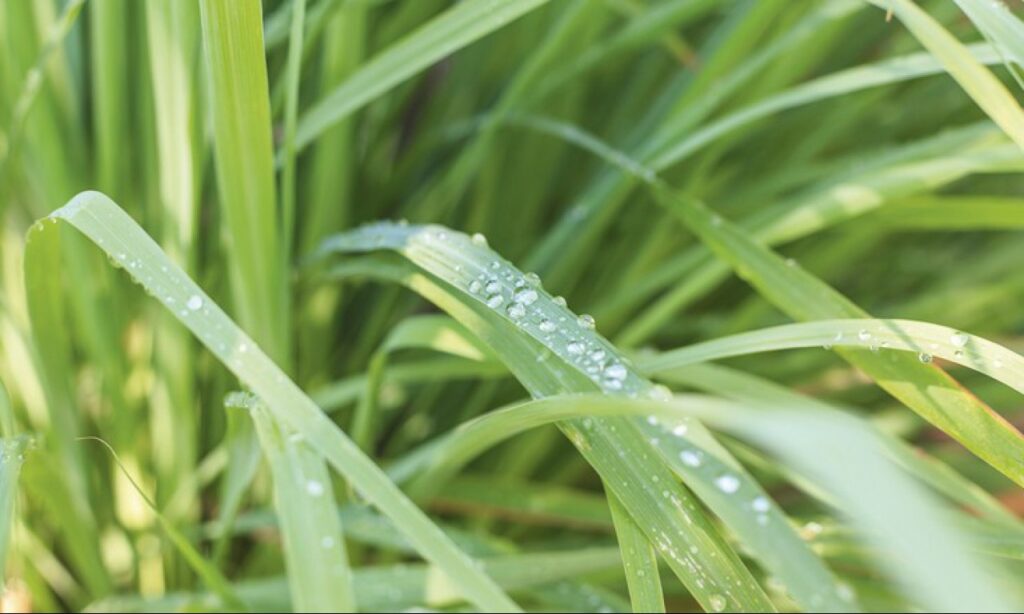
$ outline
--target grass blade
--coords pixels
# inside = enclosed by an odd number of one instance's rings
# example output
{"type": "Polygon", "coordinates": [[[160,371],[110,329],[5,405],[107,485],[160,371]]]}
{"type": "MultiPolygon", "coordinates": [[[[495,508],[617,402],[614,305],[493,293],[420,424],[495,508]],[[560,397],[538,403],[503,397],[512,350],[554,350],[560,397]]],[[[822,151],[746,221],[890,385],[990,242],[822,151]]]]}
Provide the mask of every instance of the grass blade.
{"type": "Polygon", "coordinates": [[[868,0],[892,11],[917,39],[926,48],[940,61],[946,70],[989,117],[1018,145],[1024,149],[1024,112],[1017,101],[993,74],[972,57],[968,49],[940,25],[936,20],[910,0],[868,0]]]}
{"type": "Polygon", "coordinates": [[[329,475],[322,459],[301,441],[293,441],[278,428],[269,413],[257,399],[251,410],[262,448],[271,467],[274,483],[275,505],[280,521],[287,564],[289,586],[294,610],[308,612],[355,611],[351,572],[348,563],[329,475]]]}
{"type": "Polygon", "coordinates": [[[284,255],[275,195],[268,82],[263,52],[261,3],[257,0],[226,2],[222,0],[202,0],[200,4],[206,67],[209,73],[214,137],[214,154],[220,203],[227,227],[232,288],[239,320],[279,363],[289,369],[287,304],[289,294],[284,268],[284,255]]]}
{"type": "Polygon", "coordinates": [[[439,60],[533,10],[545,4],[549,0],[509,0],[498,3],[488,0],[468,0],[454,6],[386,50],[375,56],[339,86],[314,105],[300,118],[296,140],[296,149],[300,152],[328,128],[439,60]]]}
{"type": "MultiPolygon", "coordinates": [[[[32,326],[37,335],[48,330],[59,330],[62,319],[59,295],[59,266],[48,266],[60,253],[60,237],[56,222],[68,222],[113,257],[124,255],[126,270],[185,325],[216,357],[258,395],[279,422],[302,434],[308,443],[353,485],[364,497],[386,514],[428,560],[436,564],[472,603],[485,610],[516,611],[516,605],[417,508],[388,479],[259,348],[202,290],[165,256],[160,249],[117,205],[101,194],[87,191],[31,229],[26,248],[25,272],[32,311],[32,326]]],[[[49,345],[55,358],[67,356],[68,344],[55,342],[49,345]]],[[[50,376],[67,372],[56,369],[50,376]]]]}
{"type": "Polygon", "coordinates": [[[947,327],[923,322],[900,320],[851,319],[847,320],[820,320],[779,326],[712,340],[664,353],[654,359],[645,362],[645,369],[652,372],[672,369],[689,364],[760,352],[794,348],[842,347],[868,349],[874,352],[896,350],[916,353],[920,362],[925,364],[938,357],[985,374],[1024,394],[1024,357],[991,341],[947,327]]]}
{"type": "MultiPolygon", "coordinates": [[[[922,364],[917,357],[901,353],[889,353],[883,356],[860,350],[840,351],[840,355],[869,375],[884,389],[927,420],[948,434],[1018,484],[1024,485],[1024,436],[976,397],[966,392],[955,380],[933,365],[922,364]]],[[[744,233],[699,203],[678,197],[665,190],[658,190],[657,195],[662,204],[674,213],[714,251],[732,266],[768,300],[797,320],[809,320],[868,316],[865,312],[830,287],[800,268],[791,266],[769,249],[753,241],[744,233]]]]}
{"type": "MultiPolygon", "coordinates": [[[[396,250],[431,276],[444,280],[443,286],[426,277],[414,276],[405,283],[445,309],[491,347],[534,396],[593,390],[594,382],[608,394],[638,396],[656,393],[624,363],[624,381],[609,381],[606,369],[620,360],[614,347],[587,329],[586,322],[557,303],[538,286],[488,249],[484,243],[442,228],[376,224],[333,238],[324,245],[323,252],[359,252],[385,248],[396,250]],[[604,367],[586,370],[595,360],[604,367]]],[[[647,506],[662,507],[666,498],[676,510],[693,508],[672,503],[686,501],[687,495],[657,473],[659,465],[648,463],[642,473],[630,479],[609,479],[607,471],[619,476],[622,453],[605,456],[604,449],[636,449],[631,453],[642,459],[649,446],[657,450],[663,462],[684,480],[735,531],[743,535],[765,564],[774,570],[810,607],[849,608],[833,589],[828,573],[790,530],[770,501],[764,498],[774,530],[768,531],[733,494],[742,487],[744,494],[761,490],[732,457],[698,424],[679,427],[638,419],[631,421],[576,421],[559,424],[655,544],[663,541],[676,530],[663,528],[652,535],[647,506]],[[694,446],[702,450],[704,466],[698,471],[686,459],[694,446]],[[625,437],[630,428],[638,428],[647,440],[634,444],[625,437]],[[722,473],[731,476],[724,491],[718,483],[722,473]],[[658,484],[653,490],[641,487],[633,481],[658,484]]],[[[688,586],[706,608],[736,607],[731,596],[718,588],[688,586]]],[[[710,570],[719,568],[720,562],[702,562],[710,570]]],[[[669,547],[667,563],[672,567],[674,547],[669,547]]],[[[708,545],[698,545],[696,556],[708,545]]],[[[709,575],[702,581],[706,584],[715,576],[709,575]]],[[[675,570],[685,583],[689,579],[675,570]]]]}
{"type": "Polygon", "coordinates": [[[101,444],[108,450],[120,470],[147,505],[154,513],[161,527],[167,534],[171,542],[204,583],[221,601],[223,606],[240,611],[247,611],[247,607],[237,595],[230,583],[220,572],[217,568],[203,557],[188,540],[158,509],[153,502],[144,492],[119,459],[114,449],[104,440],[94,437],[87,437],[83,440],[91,440],[101,444]]]}

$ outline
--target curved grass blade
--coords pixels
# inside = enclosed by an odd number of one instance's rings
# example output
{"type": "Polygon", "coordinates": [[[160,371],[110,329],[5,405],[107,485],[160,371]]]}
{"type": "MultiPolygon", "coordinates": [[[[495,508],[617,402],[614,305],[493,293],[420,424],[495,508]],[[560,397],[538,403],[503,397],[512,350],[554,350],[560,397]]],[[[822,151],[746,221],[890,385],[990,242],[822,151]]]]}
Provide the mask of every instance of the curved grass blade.
{"type": "MultiPolygon", "coordinates": [[[[668,553],[667,561],[705,607],[750,607],[724,592],[720,579],[711,588],[707,585],[722,564],[724,543],[711,559],[682,557],[679,552],[690,552],[698,558],[714,541],[697,544],[696,553],[686,543],[675,545],[675,534],[687,541],[695,536],[665,525],[665,518],[685,514],[699,527],[689,495],[664,474],[663,462],[703,499],[788,586],[808,607],[846,609],[851,606],[840,598],[830,574],[795,535],[771,500],[763,499],[773,530],[767,530],[750,508],[731,495],[740,489],[757,497],[761,489],[699,423],[684,426],[639,419],[593,419],[558,423],[663,554],[668,553]],[[681,573],[680,562],[704,570],[703,585],[695,587],[691,573],[681,573]],[[696,448],[702,452],[701,471],[688,462],[696,448]],[[659,453],[660,463],[646,462],[651,447],[659,453]],[[728,475],[724,490],[717,478],[728,475]]],[[[578,317],[544,292],[536,278],[525,276],[486,247],[486,243],[440,227],[415,227],[398,224],[374,224],[327,240],[321,252],[356,253],[385,249],[395,250],[426,273],[409,275],[401,281],[444,309],[488,344],[535,397],[599,389],[610,395],[645,396],[659,393],[621,358],[615,348],[594,332],[587,317],[578,317]]]]}
{"type": "MultiPolygon", "coordinates": [[[[729,431],[769,447],[775,453],[795,463],[819,485],[832,493],[845,512],[886,556],[886,565],[891,576],[901,579],[915,598],[940,611],[962,608],[971,599],[983,599],[999,611],[1012,610],[1004,591],[980,571],[986,567],[969,554],[970,548],[938,508],[916,485],[893,467],[887,459],[886,447],[872,431],[844,412],[794,410],[789,402],[747,399],[737,402],[696,395],[681,395],[670,401],[622,398],[588,394],[549,397],[516,405],[480,418],[466,426],[476,430],[475,437],[466,436],[449,450],[489,445],[515,432],[572,416],[646,415],[678,420],[680,415],[701,416],[729,431]],[[931,586],[936,577],[951,583],[955,577],[965,578],[962,585],[943,588],[931,586]],[[939,535],[945,543],[927,545],[939,535]]],[[[750,500],[754,510],[764,509],[765,502],[750,500]]],[[[709,467],[711,475],[723,475],[709,467]]]]}
{"type": "MultiPolygon", "coordinates": [[[[472,603],[485,610],[515,611],[519,608],[449,540],[321,411],[191,279],[167,259],[156,243],[110,199],[96,192],[84,192],[31,229],[26,244],[25,273],[33,330],[37,337],[52,329],[62,330],[63,317],[60,296],[60,266],[51,266],[60,253],[59,222],[65,222],[87,236],[112,258],[116,258],[135,279],[181,321],[225,365],[263,401],[276,420],[304,436],[309,445],[320,454],[368,500],[388,516],[424,557],[439,567],[472,603]]],[[[49,354],[67,359],[67,343],[49,343],[49,354]]]]}
{"type": "Polygon", "coordinates": [[[160,511],[149,497],[141,488],[122,463],[115,450],[105,441],[97,437],[88,436],[81,439],[95,441],[105,447],[123,474],[148,507],[153,511],[160,525],[172,543],[195,573],[210,590],[215,593],[223,605],[237,611],[248,611],[247,607],[235,592],[231,584],[216,567],[204,558],[189,541],[160,511]]]}
{"type": "MultiPolygon", "coordinates": [[[[941,73],[944,65],[926,53],[916,53],[839,71],[798,85],[712,122],[661,151],[650,163],[651,167],[660,171],[674,165],[713,141],[751,122],[769,117],[782,111],[855,92],[941,73]]],[[[979,64],[995,64],[1000,61],[997,53],[988,44],[978,44],[964,49],[965,54],[979,64]]]]}
{"type": "Polygon", "coordinates": [[[926,12],[911,0],[866,0],[892,11],[925,48],[935,57],[983,111],[1020,147],[1024,148],[1024,111],[1013,96],[994,75],[971,55],[970,51],[926,12]]]}
{"type": "MultiPolygon", "coordinates": [[[[962,388],[957,381],[933,365],[923,364],[915,357],[903,352],[893,352],[880,355],[859,349],[838,351],[843,357],[875,380],[882,388],[1018,484],[1024,485],[1024,436],[979,399],[962,388]]],[[[766,299],[797,320],[810,320],[868,316],[866,312],[823,282],[799,267],[791,266],[770,249],[755,242],[731,223],[708,210],[703,204],[679,197],[660,185],[655,190],[656,197],[661,204],[674,213],[716,253],[731,266],[766,299]]]]}
{"type": "MultiPolygon", "coordinates": [[[[1013,62],[1018,68],[1024,68],[1024,24],[1004,2],[988,2],[981,0],[954,0],[957,4],[983,34],[1004,56],[1004,61],[1008,63],[1013,62]]],[[[1010,67],[1011,72],[1018,80],[1018,84],[1022,84],[1018,76],[1010,67]]]]}
{"type": "Polygon", "coordinates": [[[467,0],[457,4],[368,61],[340,85],[306,111],[299,120],[295,145],[296,151],[301,151],[328,128],[439,60],[545,4],[549,0],[507,0],[500,2],[489,0],[467,0]]]}
{"type": "Polygon", "coordinates": [[[425,315],[405,319],[390,332],[380,348],[373,354],[366,372],[366,387],[357,407],[351,430],[353,440],[364,450],[371,449],[375,431],[375,419],[379,410],[378,403],[380,389],[383,383],[389,354],[400,349],[423,348],[435,350],[474,361],[499,364],[489,350],[455,322],[446,316],[434,315],[425,315]]]}
{"type": "MultiPolygon", "coordinates": [[[[656,201],[679,218],[709,248],[732,267],[766,299],[797,320],[814,320],[869,317],[866,312],[823,282],[800,268],[789,264],[769,248],[757,242],[741,229],[708,209],[704,204],[675,193],[647,167],[633,160],[585,132],[569,125],[551,121],[553,125],[545,130],[559,128],[562,136],[645,181],[656,201]]],[[[1018,484],[1024,485],[1024,435],[942,370],[899,352],[877,357],[870,352],[845,350],[839,353],[875,380],[882,388],[1018,484]]]]}
{"type": "Polygon", "coordinates": [[[874,352],[896,350],[916,353],[920,362],[927,364],[935,357],[981,372],[1024,394],[1024,357],[996,343],[944,326],[918,321],[891,319],[849,319],[845,320],[819,320],[778,326],[720,338],[662,353],[658,357],[644,361],[643,367],[646,372],[664,371],[699,362],[711,361],[723,358],[784,349],[816,347],[840,347],[868,349],[874,352]]]}
{"type": "MultiPolygon", "coordinates": [[[[665,382],[682,385],[700,391],[746,403],[755,404],[768,402],[773,405],[824,414],[843,411],[839,407],[816,398],[805,396],[777,384],[753,375],[715,364],[693,364],[667,370],[653,370],[646,368],[646,360],[641,360],[641,369],[665,382]]],[[[896,462],[946,496],[990,521],[1019,527],[1019,521],[1010,511],[991,495],[940,461],[883,430],[877,430],[877,434],[885,444],[896,462]]],[[[826,496],[828,491],[825,485],[817,485],[787,471],[793,483],[809,494],[834,507],[838,507],[838,502],[826,496]]]]}
{"type": "Polygon", "coordinates": [[[620,548],[623,568],[625,573],[632,606],[634,612],[648,612],[652,613],[665,612],[665,605],[663,596],[656,552],[628,512],[613,494],[609,494],[608,502],[620,548]]]}
{"type": "Polygon", "coordinates": [[[348,562],[340,523],[329,475],[322,458],[301,441],[297,441],[280,430],[268,411],[257,399],[250,409],[261,445],[272,471],[274,487],[275,507],[278,513],[284,545],[288,580],[294,611],[307,612],[356,611],[351,571],[348,562]]]}
{"type": "Polygon", "coordinates": [[[900,582],[912,602],[934,611],[958,611],[982,608],[994,611],[1014,611],[1020,606],[998,580],[998,574],[972,553],[967,537],[948,521],[939,504],[887,460],[884,446],[873,432],[851,416],[835,412],[826,415],[782,409],[768,411],[748,405],[687,396],[680,398],[680,405],[721,428],[764,446],[780,457],[830,485],[844,512],[860,529],[866,539],[874,544],[889,575],[900,582]]]}
{"type": "MultiPolygon", "coordinates": [[[[606,227],[631,187],[628,183],[628,175],[606,175],[582,198],[581,203],[562,219],[546,237],[539,250],[531,258],[533,265],[555,273],[559,282],[567,273],[563,261],[573,261],[564,257],[565,252],[578,251],[594,243],[602,227],[606,227]]],[[[860,91],[865,88],[895,83],[918,77],[941,72],[941,65],[921,53],[890,60],[897,65],[904,60],[927,63],[928,67],[922,70],[893,71],[891,76],[885,74],[888,67],[884,62],[878,65],[881,75],[873,75],[873,71],[848,74],[846,79],[842,79],[843,72],[833,75],[838,83],[832,83],[834,95],[860,91]]],[[[696,114],[686,111],[664,123],[664,129],[659,129],[648,146],[634,157],[646,163],[660,156],[666,164],[674,163],[675,158],[664,153],[678,139],[691,132],[695,124],[705,117],[721,102],[714,93],[703,99],[700,112],[696,114]]],[[[790,37],[779,38],[780,45],[771,45],[755,56],[727,82],[731,86],[741,85],[752,74],[756,74],[778,53],[804,38],[800,36],[790,37]]],[[[846,13],[840,3],[828,3],[820,16],[815,16],[806,24],[810,32],[818,31],[832,17],[840,17],[846,13]]],[[[982,59],[994,64],[999,58],[989,47],[978,46],[970,48],[982,59]]],[[[814,97],[815,82],[806,83],[808,98],[794,97],[791,102],[798,106],[802,101],[811,102],[820,98],[814,97]]],[[[718,92],[723,90],[717,82],[711,91],[718,92]]],[[[818,80],[817,86],[825,85],[829,82],[818,80]]]]}

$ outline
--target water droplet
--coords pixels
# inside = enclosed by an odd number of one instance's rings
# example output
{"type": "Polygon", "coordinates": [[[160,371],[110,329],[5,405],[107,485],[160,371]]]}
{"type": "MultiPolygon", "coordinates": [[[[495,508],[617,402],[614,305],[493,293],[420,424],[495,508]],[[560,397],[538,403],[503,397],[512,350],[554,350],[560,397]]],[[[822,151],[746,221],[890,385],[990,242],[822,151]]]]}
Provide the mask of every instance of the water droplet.
{"type": "Polygon", "coordinates": [[[672,399],[672,391],[666,386],[659,384],[651,388],[649,395],[650,398],[658,401],[668,401],[672,399]]]}
{"type": "Polygon", "coordinates": [[[702,463],[701,453],[690,450],[685,450],[679,453],[679,457],[683,464],[690,467],[699,467],[702,463]]]}
{"type": "Polygon", "coordinates": [[[858,337],[860,341],[865,342],[869,341],[872,336],[870,332],[865,329],[861,329],[858,333],[858,337]]]}
{"type": "Polygon", "coordinates": [[[567,352],[572,355],[578,355],[583,353],[584,349],[583,344],[577,341],[570,341],[566,347],[567,352]]]}
{"type": "Polygon", "coordinates": [[[475,294],[479,294],[483,288],[481,281],[473,279],[468,285],[468,289],[470,293],[475,294]]]}
{"type": "Polygon", "coordinates": [[[969,340],[969,336],[962,332],[959,331],[952,334],[950,338],[950,342],[953,346],[958,348],[962,348],[966,346],[969,340]]]}
{"type": "Polygon", "coordinates": [[[726,607],[726,599],[719,595],[712,595],[709,599],[709,604],[713,611],[718,612],[722,612],[726,607]]]}
{"type": "MultiPolygon", "coordinates": [[[[617,380],[622,380],[626,379],[628,372],[626,368],[620,363],[613,363],[604,370],[605,377],[617,380]]],[[[593,357],[593,352],[590,356],[593,357]]]]}
{"type": "Polygon", "coordinates": [[[566,299],[561,296],[557,296],[553,298],[553,303],[558,306],[562,307],[566,307],[567,303],[566,299]]]}
{"type": "Polygon", "coordinates": [[[202,308],[204,302],[202,298],[198,294],[193,294],[187,299],[186,305],[189,310],[196,311],[202,308]]]}
{"type": "Polygon", "coordinates": [[[487,298],[487,302],[486,303],[490,308],[495,309],[501,306],[504,302],[504,297],[500,294],[493,294],[487,298]]]}
{"type": "Polygon", "coordinates": [[[507,311],[509,317],[515,320],[518,320],[522,318],[526,315],[526,310],[525,306],[521,303],[517,302],[513,302],[508,306],[507,311]]]}
{"type": "Polygon", "coordinates": [[[656,416],[652,415],[651,415],[647,417],[647,423],[653,426],[658,424],[658,420],[656,416]]]}
{"type": "Polygon", "coordinates": [[[923,352],[918,354],[918,358],[921,363],[927,364],[932,362],[933,358],[931,354],[923,352]]]}
{"type": "Polygon", "coordinates": [[[524,287],[517,290],[513,295],[513,299],[516,303],[520,303],[527,306],[532,304],[537,300],[539,296],[537,291],[531,287],[524,287]]]}
{"type": "Polygon", "coordinates": [[[588,314],[582,314],[578,316],[577,321],[578,325],[583,328],[589,330],[594,330],[596,323],[593,317],[588,314]]]}
{"type": "Polygon", "coordinates": [[[321,497],[324,493],[324,486],[318,481],[313,480],[309,480],[306,484],[306,490],[309,495],[315,497],[321,497]]]}
{"type": "Polygon", "coordinates": [[[616,391],[622,389],[623,385],[621,380],[609,378],[605,378],[604,383],[605,388],[609,390],[616,391]]]}
{"type": "Polygon", "coordinates": [[[817,536],[822,532],[823,528],[821,524],[817,522],[812,521],[805,524],[801,531],[803,539],[810,539],[817,536]]]}
{"type": "Polygon", "coordinates": [[[533,272],[529,272],[524,275],[526,282],[533,286],[538,287],[541,285],[541,281],[540,276],[533,272]]]}
{"type": "Polygon", "coordinates": [[[715,479],[716,486],[723,492],[729,494],[737,492],[740,487],[740,481],[736,476],[729,474],[723,474],[715,479]]]}
{"type": "Polygon", "coordinates": [[[471,242],[475,245],[482,247],[488,247],[488,242],[485,236],[481,233],[474,233],[471,238],[471,242]]]}
{"type": "Polygon", "coordinates": [[[754,499],[751,503],[752,508],[756,511],[763,513],[769,511],[771,505],[769,500],[766,497],[760,496],[754,499]]]}
{"type": "Polygon", "coordinates": [[[330,549],[334,547],[335,541],[332,537],[328,536],[324,536],[321,540],[321,547],[324,549],[330,549]]]}
{"type": "Polygon", "coordinates": [[[495,279],[490,279],[487,283],[484,289],[489,294],[494,294],[500,292],[501,286],[499,282],[495,279]]]}
{"type": "Polygon", "coordinates": [[[490,269],[496,270],[500,268],[500,262],[496,261],[492,261],[490,265],[490,269]]]}
{"type": "Polygon", "coordinates": [[[688,426],[685,424],[679,424],[673,428],[672,433],[677,437],[681,437],[685,436],[688,430],[688,426]]]}

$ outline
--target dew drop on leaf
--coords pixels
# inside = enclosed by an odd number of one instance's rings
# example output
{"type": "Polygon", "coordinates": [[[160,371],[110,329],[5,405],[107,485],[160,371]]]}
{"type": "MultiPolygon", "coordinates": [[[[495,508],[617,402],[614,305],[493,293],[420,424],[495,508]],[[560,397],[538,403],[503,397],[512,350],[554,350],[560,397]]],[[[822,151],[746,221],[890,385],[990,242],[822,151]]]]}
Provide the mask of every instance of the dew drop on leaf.
{"type": "Polygon", "coordinates": [[[699,467],[702,463],[701,453],[690,450],[685,450],[679,453],[679,457],[683,464],[690,467],[699,467]]]}
{"type": "Polygon", "coordinates": [[[740,487],[740,482],[738,478],[731,474],[723,474],[715,479],[716,486],[723,492],[727,494],[731,494],[737,492],[740,487]]]}
{"type": "Polygon", "coordinates": [[[513,302],[508,306],[507,310],[508,316],[514,320],[518,320],[522,318],[526,315],[526,310],[525,306],[521,303],[517,302],[513,302]]]}

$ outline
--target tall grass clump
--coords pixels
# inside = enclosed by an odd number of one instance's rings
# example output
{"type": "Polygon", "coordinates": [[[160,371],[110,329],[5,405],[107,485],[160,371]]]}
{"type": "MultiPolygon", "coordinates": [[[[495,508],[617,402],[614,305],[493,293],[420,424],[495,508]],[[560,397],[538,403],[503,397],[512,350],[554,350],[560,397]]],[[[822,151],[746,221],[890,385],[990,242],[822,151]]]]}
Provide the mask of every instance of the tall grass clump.
{"type": "Polygon", "coordinates": [[[1024,311],[1024,190],[1024,5],[977,0],[9,0],[0,4],[0,558],[3,611],[1018,611],[1024,607],[1024,311]]]}

